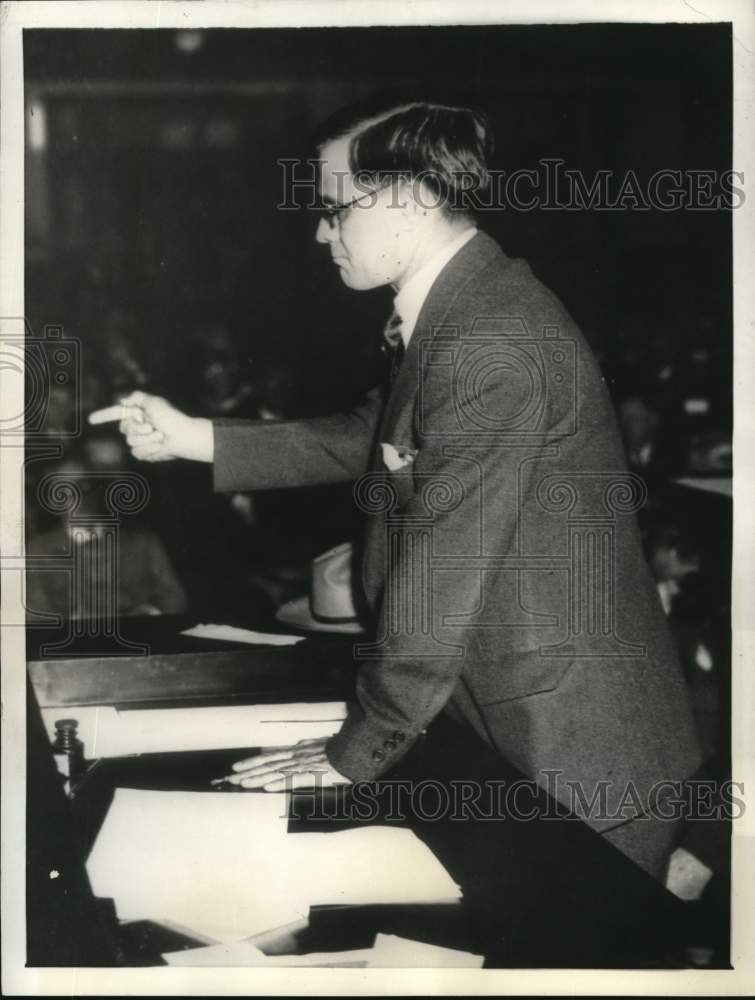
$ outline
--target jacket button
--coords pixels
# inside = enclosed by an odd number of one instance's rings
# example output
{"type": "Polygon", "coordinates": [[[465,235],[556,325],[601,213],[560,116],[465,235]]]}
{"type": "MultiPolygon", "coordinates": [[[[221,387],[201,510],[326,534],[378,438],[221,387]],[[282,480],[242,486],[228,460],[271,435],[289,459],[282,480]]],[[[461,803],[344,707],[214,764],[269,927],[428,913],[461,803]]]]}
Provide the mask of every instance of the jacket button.
{"type": "Polygon", "coordinates": [[[397,746],[397,742],[392,739],[385,740],[383,745],[385,749],[390,751],[394,750],[397,746]]]}
{"type": "Polygon", "coordinates": [[[385,758],[385,754],[384,750],[380,749],[375,749],[377,750],[373,751],[372,758],[376,763],[382,762],[385,758]]]}
{"type": "Polygon", "coordinates": [[[392,736],[392,739],[398,743],[405,741],[405,734],[400,731],[395,731],[392,736]]]}

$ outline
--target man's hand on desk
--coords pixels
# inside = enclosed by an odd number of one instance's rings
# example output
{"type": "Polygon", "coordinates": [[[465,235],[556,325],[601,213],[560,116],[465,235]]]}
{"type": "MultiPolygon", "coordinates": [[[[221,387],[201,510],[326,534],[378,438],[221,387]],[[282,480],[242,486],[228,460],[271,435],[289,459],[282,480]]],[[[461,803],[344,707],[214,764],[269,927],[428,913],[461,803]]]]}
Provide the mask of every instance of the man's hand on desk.
{"type": "Polygon", "coordinates": [[[94,412],[89,417],[89,423],[95,425],[110,422],[119,422],[119,429],[126,438],[134,457],[140,460],[154,462],[180,458],[208,462],[213,462],[214,446],[212,422],[206,419],[190,417],[176,409],[164,398],[137,391],[123,398],[120,403],[94,412]]]}
{"type": "Polygon", "coordinates": [[[327,737],[301,741],[292,747],[271,749],[256,756],[238,762],[233,765],[234,774],[226,778],[228,782],[247,789],[261,789],[271,792],[282,792],[304,787],[328,787],[341,784],[349,784],[350,780],[333,769],[328,760],[325,751],[327,737]]]}

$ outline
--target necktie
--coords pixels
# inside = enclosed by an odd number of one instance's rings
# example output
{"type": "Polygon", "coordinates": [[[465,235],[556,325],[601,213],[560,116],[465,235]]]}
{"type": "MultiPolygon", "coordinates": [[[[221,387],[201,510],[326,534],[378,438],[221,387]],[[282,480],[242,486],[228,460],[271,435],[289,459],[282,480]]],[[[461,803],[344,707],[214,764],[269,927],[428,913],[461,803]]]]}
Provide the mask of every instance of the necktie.
{"type": "Polygon", "coordinates": [[[403,360],[405,352],[405,346],[401,334],[402,320],[394,305],[392,313],[387,322],[383,332],[384,343],[383,347],[390,360],[390,384],[394,381],[403,360]]]}

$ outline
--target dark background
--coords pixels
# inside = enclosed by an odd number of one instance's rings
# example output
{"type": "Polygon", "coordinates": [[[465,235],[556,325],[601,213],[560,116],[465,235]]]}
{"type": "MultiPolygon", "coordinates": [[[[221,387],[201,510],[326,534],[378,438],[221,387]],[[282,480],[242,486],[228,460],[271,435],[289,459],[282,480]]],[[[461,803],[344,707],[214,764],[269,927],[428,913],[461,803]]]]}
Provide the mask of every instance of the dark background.
{"type": "MultiPolygon", "coordinates": [[[[259,403],[284,415],[317,414],[348,404],[377,378],[380,332],[390,307],[387,289],[362,294],[346,289],[314,236],[315,220],[307,211],[278,211],[284,192],[279,158],[315,155],[307,137],[324,118],[346,104],[390,87],[407,94],[473,102],[491,116],[497,139],[494,168],[537,169],[540,158],[559,158],[591,179],[597,170],[635,171],[641,182],[658,169],[723,170],[731,167],[731,32],[728,25],[611,25],[223,30],[31,30],[24,33],[27,122],[27,160],[26,310],[35,332],[55,323],[82,343],[84,412],[141,383],[197,415],[211,413],[203,372],[217,356],[252,388],[235,412],[254,414],[259,403]]],[[[485,212],[480,222],[512,256],[525,256],[538,276],[561,297],[594,347],[617,400],[638,394],[668,431],[664,446],[670,469],[684,471],[687,452],[684,402],[689,396],[705,397],[706,411],[696,429],[727,436],[731,421],[731,213],[727,211],[504,211],[485,212]]],[[[266,538],[240,547],[232,512],[210,493],[209,469],[174,464],[137,467],[154,485],[148,516],[188,584],[193,607],[203,612],[211,586],[239,554],[252,562],[305,561],[351,532],[349,490],[314,491],[309,498],[258,497],[256,516],[266,538]]]]}
{"type": "MultiPolygon", "coordinates": [[[[107,308],[128,311],[143,340],[175,361],[200,324],[225,323],[242,341],[251,360],[262,355],[285,359],[307,373],[319,403],[330,405],[334,385],[351,385],[367,351],[364,345],[382,324],[378,297],[347,291],[313,238],[314,222],[306,212],[277,212],[284,185],[277,158],[313,155],[306,139],[314,127],[335,109],[390,85],[423,95],[436,91],[481,105],[492,118],[497,138],[496,167],[535,168],[542,157],[562,158],[589,178],[600,168],[647,178],[657,169],[725,169],[731,165],[730,31],[727,25],[580,25],[532,27],[214,30],[203,32],[197,52],[181,52],[175,31],[104,30],[24,32],[28,97],[39,93],[47,107],[48,139],[42,175],[29,191],[28,309],[33,324],[63,323],[70,334],[97,338],[107,308]]],[[[483,223],[511,255],[523,255],[566,304],[595,346],[611,360],[625,339],[680,351],[694,340],[727,349],[730,325],[730,214],[710,211],[520,211],[487,212],[483,223]]]]}

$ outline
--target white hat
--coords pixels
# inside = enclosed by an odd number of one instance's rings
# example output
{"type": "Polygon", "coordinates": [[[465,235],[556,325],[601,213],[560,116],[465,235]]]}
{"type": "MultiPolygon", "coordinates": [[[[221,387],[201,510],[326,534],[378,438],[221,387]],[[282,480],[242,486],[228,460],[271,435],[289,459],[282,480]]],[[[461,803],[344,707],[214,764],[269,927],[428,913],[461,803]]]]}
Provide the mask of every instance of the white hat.
{"type": "Polygon", "coordinates": [[[348,542],[339,545],[316,557],[310,565],[310,594],[286,602],[277,610],[275,617],[277,621],[306,630],[340,633],[361,633],[363,629],[358,620],[353,600],[351,580],[352,545],[348,542]]]}

